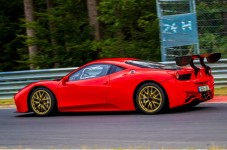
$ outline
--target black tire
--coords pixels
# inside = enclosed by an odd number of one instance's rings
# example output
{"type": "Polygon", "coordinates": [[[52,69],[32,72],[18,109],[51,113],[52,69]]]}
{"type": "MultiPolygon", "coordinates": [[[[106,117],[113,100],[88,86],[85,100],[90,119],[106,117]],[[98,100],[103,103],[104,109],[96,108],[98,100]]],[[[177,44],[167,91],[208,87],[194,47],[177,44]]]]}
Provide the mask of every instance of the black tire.
{"type": "Polygon", "coordinates": [[[139,87],[139,88],[136,93],[135,103],[137,110],[145,114],[156,114],[164,111],[164,108],[166,108],[167,102],[166,98],[167,98],[165,93],[161,87],[157,84],[153,83],[146,83],[139,87]]]}
{"type": "Polygon", "coordinates": [[[35,113],[38,116],[47,116],[53,114],[55,107],[56,101],[54,96],[52,92],[48,89],[43,87],[39,87],[33,91],[32,92],[29,98],[29,104],[31,111],[35,113]]]}

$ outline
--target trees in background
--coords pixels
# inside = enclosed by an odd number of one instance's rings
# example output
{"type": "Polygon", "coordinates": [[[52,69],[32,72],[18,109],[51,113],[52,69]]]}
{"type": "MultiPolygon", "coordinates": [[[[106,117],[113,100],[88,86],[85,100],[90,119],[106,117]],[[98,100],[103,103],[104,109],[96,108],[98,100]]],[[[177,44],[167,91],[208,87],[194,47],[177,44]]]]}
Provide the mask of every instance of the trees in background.
{"type": "Polygon", "coordinates": [[[98,19],[98,12],[97,8],[98,4],[98,0],[87,0],[87,8],[89,20],[89,24],[92,30],[91,32],[93,33],[94,39],[95,40],[100,40],[101,38],[101,34],[100,23],[98,19]]]}
{"type": "Polygon", "coordinates": [[[31,40],[36,38],[35,31],[35,29],[31,26],[29,25],[31,24],[35,21],[34,16],[34,11],[33,0],[23,0],[24,9],[25,19],[25,24],[27,24],[26,29],[27,38],[28,52],[30,64],[28,65],[30,65],[30,69],[35,69],[35,65],[33,63],[33,57],[35,57],[37,53],[38,49],[37,45],[35,43],[31,42],[28,41],[33,41],[31,40]]]}
{"type": "Polygon", "coordinates": [[[24,34],[24,30],[21,26],[21,22],[19,18],[23,18],[23,1],[19,0],[9,1],[4,0],[0,0],[0,71],[18,70],[23,69],[27,69],[27,66],[25,67],[18,62],[18,61],[22,59],[19,50],[25,46],[22,39],[18,36],[16,35],[20,34],[24,34]]]}
{"type": "Polygon", "coordinates": [[[116,0],[110,0],[106,1],[102,0],[104,1],[100,1],[98,8],[99,12],[99,19],[103,25],[104,30],[103,31],[102,39],[94,44],[94,48],[99,50],[99,56],[104,57],[136,57],[149,60],[160,60],[159,39],[159,35],[158,22],[156,14],[156,5],[154,0],[116,0]]]}
{"type": "Polygon", "coordinates": [[[226,49],[227,45],[227,1],[225,0],[218,0],[214,1],[206,0],[197,0],[197,15],[199,32],[200,36],[199,37],[201,53],[221,52],[222,54],[222,58],[227,58],[227,53],[226,49]]]}
{"type": "MultiPolygon", "coordinates": [[[[89,61],[100,58],[113,57],[134,57],[146,59],[159,60],[159,47],[158,24],[156,15],[155,2],[151,0],[89,0],[85,1],[81,0],[50,0],[42,1],[24,0],[22,5],[19,1],[17,2],[22,10],[24,5],[24,13],[18,12],[22,15],[15,19],[20,20],[18,28],[22,31],[24,31],[14,36],[20,39],[22,47],[16,47],[13,52],[20,57],[15,58],[11,57],[9,61],[15,61],[18,65],[16,67],[8,68],[1,68],[0,70],[17,70],[23,68],[37,69],[46,68],[79,66],[89,61]]],[[[19,13],[16,12],[12,10],[12,13],[19,13]]],[[[2,16],[4,12],[0,15],[2,16]]]]}
{"type": "MultiPolygon", "coordinates": [[[[155,0],[63,0],[45,0],[47,1],[19,0],[10,1],[4,0],[0,0],[0,59],[1,63],[0,67],[0,71],[18,70],[27,69],[35,69],[79,66],[89,61],[100,58],[113,57],[135,57],[148,60],[160,61],[160,48],[158,22],[156,14],[156,7],[155,0]],[[33,6],[33,12],[31,8],[27,6],[33,6]]],[[[211,52],[216,50],[216,47],[223,48],[223,53],[225,53],[226,42],[219,43],[226,40],[226,9],[226,1],[222,0],[218,3],[214,2],[197,0],[198,15],[200,36],[200,44],[202,48],[202,52],[211,52]],[[221,23],[221,26],[217,25],[214,27],[207,28],[203,30],[205,26],[209,27],[208,21],[215,23],[221,23]],[[216,14],[211,12],[218,8],[222,8],[221,13],[216,14]],[[218,34],[214,33],[213,29],[223,34],[218,34]]]]}

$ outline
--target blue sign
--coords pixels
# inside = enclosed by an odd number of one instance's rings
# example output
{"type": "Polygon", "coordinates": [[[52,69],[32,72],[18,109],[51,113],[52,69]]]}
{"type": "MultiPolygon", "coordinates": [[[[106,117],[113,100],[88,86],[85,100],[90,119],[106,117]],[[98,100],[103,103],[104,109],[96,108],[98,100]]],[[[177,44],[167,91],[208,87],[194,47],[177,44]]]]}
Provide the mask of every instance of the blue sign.
{"type": "Polygon", "coordinates": [[[172,15],[164,16],[160,19],[161,31],[162,46],[165,47],[183,46],[186,45],[198,44],[198,36],[197,27],[196,14],[194,13],[187,13],[189,14],[184,14],[172,15]]]}

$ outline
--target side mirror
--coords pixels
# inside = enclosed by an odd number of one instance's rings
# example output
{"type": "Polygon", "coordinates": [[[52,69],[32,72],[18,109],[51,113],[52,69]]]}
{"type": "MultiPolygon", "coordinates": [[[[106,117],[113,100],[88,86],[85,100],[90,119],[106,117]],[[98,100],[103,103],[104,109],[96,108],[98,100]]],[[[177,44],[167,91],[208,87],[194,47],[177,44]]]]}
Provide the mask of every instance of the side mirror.
{"type": "Polygon", "coordinates": [[[62,83],[64,86],[67,81],[68,83],[68,76],[66,76],[62,78],[62,83]]]}

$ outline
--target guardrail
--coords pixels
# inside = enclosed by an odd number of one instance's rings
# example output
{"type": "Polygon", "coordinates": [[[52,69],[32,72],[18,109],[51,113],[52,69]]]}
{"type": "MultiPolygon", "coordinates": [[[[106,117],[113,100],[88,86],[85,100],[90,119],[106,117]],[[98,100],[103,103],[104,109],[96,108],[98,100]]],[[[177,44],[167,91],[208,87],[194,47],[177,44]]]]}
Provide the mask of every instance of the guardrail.
{"type": "MultiPolygon", "coordinates": [[[[21,89],[28,84],[34,82],[42,80],[50,80],[63,77],[64,76],[73,70],[77,68],[75,66],[74,68],[70,68],[50,69],[36,70],[16,71],[4,72],[0,72],[0,100],[3,99],[9,99],[13,97],[13,95],[17,93],[17,91],[21,89]]],[[[215,80],[215,86],[218,87],[226,86],[227,88],[227,59],[222,59],[217,63],[208,65],[212,68],[212,72],[214,76],[215,80]]],[[[170,64],[174,65],[176,63],[174,62],[163,62],[163,64],[170,64]]]]}
{"type": "Polygon", "coordinates": [[[75,67],[73,68],[64,68],[52,69],[34,70],[16,71],[4,72],[0,72],[0,100],[3,99],[9,99],[13,97],[18,91],[27,85],[33,82],[36,82],[42,80],[50,80],[60,78],[64,76],[73,70],[77,68],[75,67]]]}

